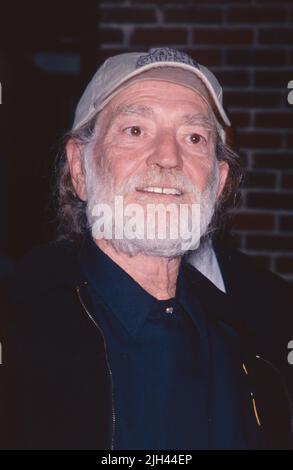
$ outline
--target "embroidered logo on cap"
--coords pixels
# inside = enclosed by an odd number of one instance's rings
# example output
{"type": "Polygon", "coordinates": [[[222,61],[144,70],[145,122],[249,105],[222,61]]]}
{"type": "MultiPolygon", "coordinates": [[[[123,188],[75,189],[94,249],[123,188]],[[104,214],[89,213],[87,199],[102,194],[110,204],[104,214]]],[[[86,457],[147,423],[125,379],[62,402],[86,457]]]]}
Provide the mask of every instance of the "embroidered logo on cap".
{"type": "Polygon", "coordinates": [[[176,50],[169,48],[152,48],[148,54],[141,56],[138,60],[136,64],[136,68],[144,66],[148,64],[159,62],[175,62],[184,63],[192,66],[199,69],[199,64],[184,52],[176,50]]]}

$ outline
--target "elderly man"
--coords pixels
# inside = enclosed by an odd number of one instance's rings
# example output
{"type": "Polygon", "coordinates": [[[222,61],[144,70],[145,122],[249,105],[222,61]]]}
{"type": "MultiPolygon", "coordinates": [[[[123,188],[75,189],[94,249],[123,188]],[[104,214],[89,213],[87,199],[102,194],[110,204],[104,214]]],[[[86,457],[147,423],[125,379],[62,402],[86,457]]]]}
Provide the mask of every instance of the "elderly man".
{"type": "Polygon", "coordinates": [[[6,401],[4,442],[7,447],[33,449],[225,449],[292,448],[290,401],[287,391],[291,370],[287,360],[287,343],[293,338],[292,321],[287,312],[288,288],[281,280],[256,268],[244,255],[221,248],[212,242],[212,235],[219,226],[225,209],[234,197],[241,175],[238,156],[226,145],[225,138],[230,122],[223,108],[221,87],[213,74],[182,51],[159,47],[144,53],[128,53],[109,58],[98,70],[87,87],[77,107],[73,127],[66,140],[66,151],[59,164],[60,241],[37,249],[22,262],[10,288],[4,337],[6,401]]]}

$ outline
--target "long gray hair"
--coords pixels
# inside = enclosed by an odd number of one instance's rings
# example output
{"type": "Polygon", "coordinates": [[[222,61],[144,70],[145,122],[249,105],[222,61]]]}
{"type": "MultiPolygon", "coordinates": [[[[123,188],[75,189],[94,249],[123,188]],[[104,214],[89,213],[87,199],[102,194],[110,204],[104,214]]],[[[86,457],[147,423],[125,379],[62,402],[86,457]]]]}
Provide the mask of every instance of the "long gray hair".
{"type": "MultiPolygon", "coordinates": [[[[57,202],[57,219],[58,223],[57,232],[57,239],[64,239],[72,241],[79,241],[84,233],[89,229],[86,213],[86,202],[81,200],[76,193],[73,186],[66,154],[66,145],[72,138],[81,148],[82,167],[89,154],[89,150],[92,151],[93,145],[97,138],[99,129],[99,115],[97,114],[88,123],[76,130],[68,132],[64,137],[61,151],[57,158],[55,168],[56,179],[55,190],[55,195],[57,202]]],[[[215,147],[217,160],[227,162],[229,170],[225,185],[221,195],[217,202],[212,220],[210,224],[209,233],[214,232],[221,228],[224,222],[237,204],[238,196],[238,189],[243,179],[244,170],[241,158],[229,145],[223,142],[218,132],[216,132],[216,143],[215,147]]]]}

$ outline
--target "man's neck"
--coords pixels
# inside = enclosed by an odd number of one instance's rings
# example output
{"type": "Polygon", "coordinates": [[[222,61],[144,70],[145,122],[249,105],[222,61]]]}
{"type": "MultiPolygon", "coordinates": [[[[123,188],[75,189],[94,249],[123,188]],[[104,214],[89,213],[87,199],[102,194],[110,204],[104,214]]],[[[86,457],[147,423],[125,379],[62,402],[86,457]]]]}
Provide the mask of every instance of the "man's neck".
{"type": "Polygon", "coordinates": [[[180,262],[180,257],[172,258],[167,258],[151,256],[140,254],[134,256],[130,256],[125,253],[116,251],[105,239],[94,240],[98,247],[128,274],[145,290],[154,297],[160,300],[165,300],[175,296],[177,279],[180,262]]]}

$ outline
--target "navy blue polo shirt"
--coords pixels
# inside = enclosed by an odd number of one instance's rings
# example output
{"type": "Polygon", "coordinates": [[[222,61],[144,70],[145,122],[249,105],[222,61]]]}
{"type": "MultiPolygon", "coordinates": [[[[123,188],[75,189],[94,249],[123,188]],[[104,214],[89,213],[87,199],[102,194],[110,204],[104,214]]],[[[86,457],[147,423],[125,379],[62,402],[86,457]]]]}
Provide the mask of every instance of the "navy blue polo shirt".
{"type": "Polygon", "coordinates": [[[158,300],[147,292],[96,245],[89,236],[81,248],[80,261],[82,272],[89,285],[94,310],[91,314],[102,330],[106,343],[108,359],[112,373],[115,420],[114,449],[181,450],[210,449],[244,449],[256,445],[258,433],[257,426],[244,380],[236,333],[228,330],[228,335],[209,321],[199,302],[194,288],[189,281],[193,268],[182,260],[180,265],[175,297],[168,300],[158,300]]]}

